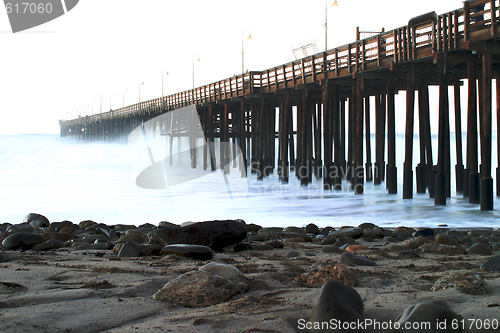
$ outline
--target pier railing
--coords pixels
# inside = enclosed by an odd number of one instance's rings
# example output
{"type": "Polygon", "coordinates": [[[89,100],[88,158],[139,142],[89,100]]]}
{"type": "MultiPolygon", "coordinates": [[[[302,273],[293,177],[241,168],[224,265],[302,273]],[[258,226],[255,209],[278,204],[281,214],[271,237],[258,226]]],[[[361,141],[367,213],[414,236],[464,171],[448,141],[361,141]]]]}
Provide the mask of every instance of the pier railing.
{"type": "Polygon", "coordinates": [[[372,71],[388,67],[392,64],[407,62],[432,56],[435,52],[447,52],[469,48],[469,42],[496,38],[498,33],[499,0],[478,0],[474,2],[464,2],[463,8],[434,16],[430,20],[384,32],[355,42],[262,71],[254,71],[238,75],[193,89],[93,115],[60,121],[66,125],[80,123],[84,120],[90,122],[151,112],[165,112],[189,105],[200,105],[240,97],[250,97],[254,94],[270,92],[287,88],[293,88],[327,79],[352,76],[356,72],[372,71]]]}

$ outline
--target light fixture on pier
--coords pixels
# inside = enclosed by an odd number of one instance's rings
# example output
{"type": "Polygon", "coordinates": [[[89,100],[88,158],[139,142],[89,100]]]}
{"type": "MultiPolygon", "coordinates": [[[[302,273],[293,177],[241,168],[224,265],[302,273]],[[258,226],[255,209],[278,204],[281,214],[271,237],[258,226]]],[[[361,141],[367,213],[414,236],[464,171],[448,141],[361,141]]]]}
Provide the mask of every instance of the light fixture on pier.
{"type": "Polygon", "coordinates": [[[162,71],[162,98],[164,95],[164,76],[167,75],[168,77],[169,73],[168,71],[164,74],[162,71]]]}
{"type": "Polygon", "coordinates": [[[139,98],[139,104],[140,102],[140,88],[141,84],[144,85],[144,82],[140,82],[142,83],[138,84],[138,88],[139,98]]]}
{"type": "Polygon", "coordinates": [[[244,28],[242,32],[242,76],[245,72],[244,67],[244,45],[245,37],[244,39],[245,31],[248,31],[248,38],[247,36],[246,40],[252,40],[252,38],[250,30],[248,28],[244,28]]]}
{"type": "MultiPolygon", "coordinates": [[[[329,0],[326,0],[325,3],[325,25],[324,23],[325,31],[325,51],[329,50],[328,49],[327,44],[327,30],[328,23],[327,25],[328,19],[328,10],[327,1],[329,0]]],[[[337,2],[337,0],[335,0],[331,7],[337,7],[339,6],[337,2]]]]}
{"type": "Polygon", "coordinates": [[[193,87],[194,90],[195,86],[194,79],[195,75],[195,65],[194,67],[195,61],[195,56],[196,54],[197,58],[196,62],[201,62],[200,58],[198,54],[199,53],[194,53],[193,56],[193,70],[192,75],[193,73],[193,81],[192,79],[193,87]]]}

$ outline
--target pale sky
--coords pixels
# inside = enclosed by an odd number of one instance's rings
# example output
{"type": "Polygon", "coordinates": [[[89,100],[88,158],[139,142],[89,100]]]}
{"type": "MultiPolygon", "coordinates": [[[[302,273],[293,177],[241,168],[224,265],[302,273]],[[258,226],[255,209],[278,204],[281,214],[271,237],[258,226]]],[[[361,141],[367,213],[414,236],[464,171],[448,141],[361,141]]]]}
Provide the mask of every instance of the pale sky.
{"type": "MultiPolygon", "coordinates": [[[[246,38],[249,30],[252,36],[252,41],[245,41],[245,68],[249,70],[264,70],[293,60],[292,48],[315,41],[320,52],[324,50],[325,0],[298,1],[290,0],[214,0],[210,1],[192,0],[175,1],[165,0],[126,1],[122,0],[82,0],[72,11],[50,22],[23,32],[12,34],[6,11],[0,10],[0,34],[2,54],[0,65],[0,108],[2,116],[0,123],[0,134],[31,133],[59,133],[58,119],[67,117],[69,112],[85,114],[99,113],[102,94],[102,111],[113,109],[126,105],[137,103],[139,98],[138,84],[144,82],[140,87],[141,101],[161,97],[163,75],[165,95],[191,89],[193,58],[199,55],[201,62],[195,64],[195,85],[200,86],[241,73],[241,50],[242,34],[246,38]]],[[[377,31],[384,27],[386,31],[406,25],[410,18],[432,11],[440,14],[462,7],[462,2],[453,0],[425,0],[403,2],[399,0],[361,1],[338,0],[339,7],[330,7],[334,0],[328,0],[328,47],[332,48],[355,41],[355,28],[377,31]]],[[[398,130],[404,130],[404,124],[398,124],[398,130]]]]}

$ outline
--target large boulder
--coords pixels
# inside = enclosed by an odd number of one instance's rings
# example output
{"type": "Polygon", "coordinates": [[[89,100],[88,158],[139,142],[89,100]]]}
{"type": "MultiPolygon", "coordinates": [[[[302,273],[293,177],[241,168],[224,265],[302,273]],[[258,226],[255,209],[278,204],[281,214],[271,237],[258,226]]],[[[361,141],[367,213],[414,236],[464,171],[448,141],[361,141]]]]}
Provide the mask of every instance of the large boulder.
{"type": "Polygon", "coordinates": [[[244,221],[240,220],[224,220],[222,221],[212,221],[200,222],[184,226],[173,226],[161,227],[150,233],[150,238],[157,236],[161,237],[166,244],[191,244],[208,246],[214,250],[220,250],[224,247],[240,243],[246,236],[247,230],[244,221]]]}

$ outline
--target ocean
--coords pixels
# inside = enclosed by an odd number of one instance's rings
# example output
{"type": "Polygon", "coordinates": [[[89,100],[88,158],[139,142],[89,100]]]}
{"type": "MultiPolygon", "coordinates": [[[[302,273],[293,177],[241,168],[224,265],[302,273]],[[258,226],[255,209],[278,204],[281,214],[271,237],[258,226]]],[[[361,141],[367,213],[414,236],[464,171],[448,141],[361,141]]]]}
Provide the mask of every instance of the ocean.
{"type": "MultiPolygon", "coordinates": [[[[384,184],[377,186],[367,182],[364,195],[354,195],[349,184],[344,182],[342,191],[323,191],[322,180],[315,180],[308,187],[301,187],[292,172],[289,184],[281,185],[275,173],[262,181],[257,181],[254,174],[242,179],[237,169],[233,169],[225,178],[222,172],[204,173],[181,182],[167,182],[172,186],[156,189],[145,188],[137,185],[139,175],[149,162],[146,149],[138,153],[137,148],[130,144],[105,142],[83,143],[71,138],[62,138],[57,135],[35,134],[0,135],[0,222],[20,223],[25,215],[32,212],[43,214],[51,221],[69,220],[76,223],[87,219],[108,224],[135,224],[151,223],[157,225],[161,220],[176,223],[217,219],[239,219],[264,226],[303,226],[313,222],[321,227],[329,226],[356,225],[367,221],[381,226],[393,227],[402,225],[416,227],[434,227],[444,224],[454,228],[499,227],[500,200],[494,197],[494,211],[481,211],[478,205],[473,205],[455,191],[454,172],[452,176],[452,195],[445,206],[434,206],[434,201],[426,194],[417,194],[414,183],[414,199],[402,200],[402,166],[404,158],[404,134],[397,134],[398,195],[387,194],[384,184]]],[[[418,163],[418,136],[414,136],[414,166],[418,163]]],[[[433,135],[434,162],[436,163],[437,136],[433,135]]],[[[452,154],[451,163],[455,165],[453,132],[451,139],[452,154]]],[[[496,154],[493,153],[493,172],[496,165],[496,154]]],[[[372,155],[375,140],[372,136],[372,155]]],[[[496,153],[496,143],[492,150],[496,153]]]]}

